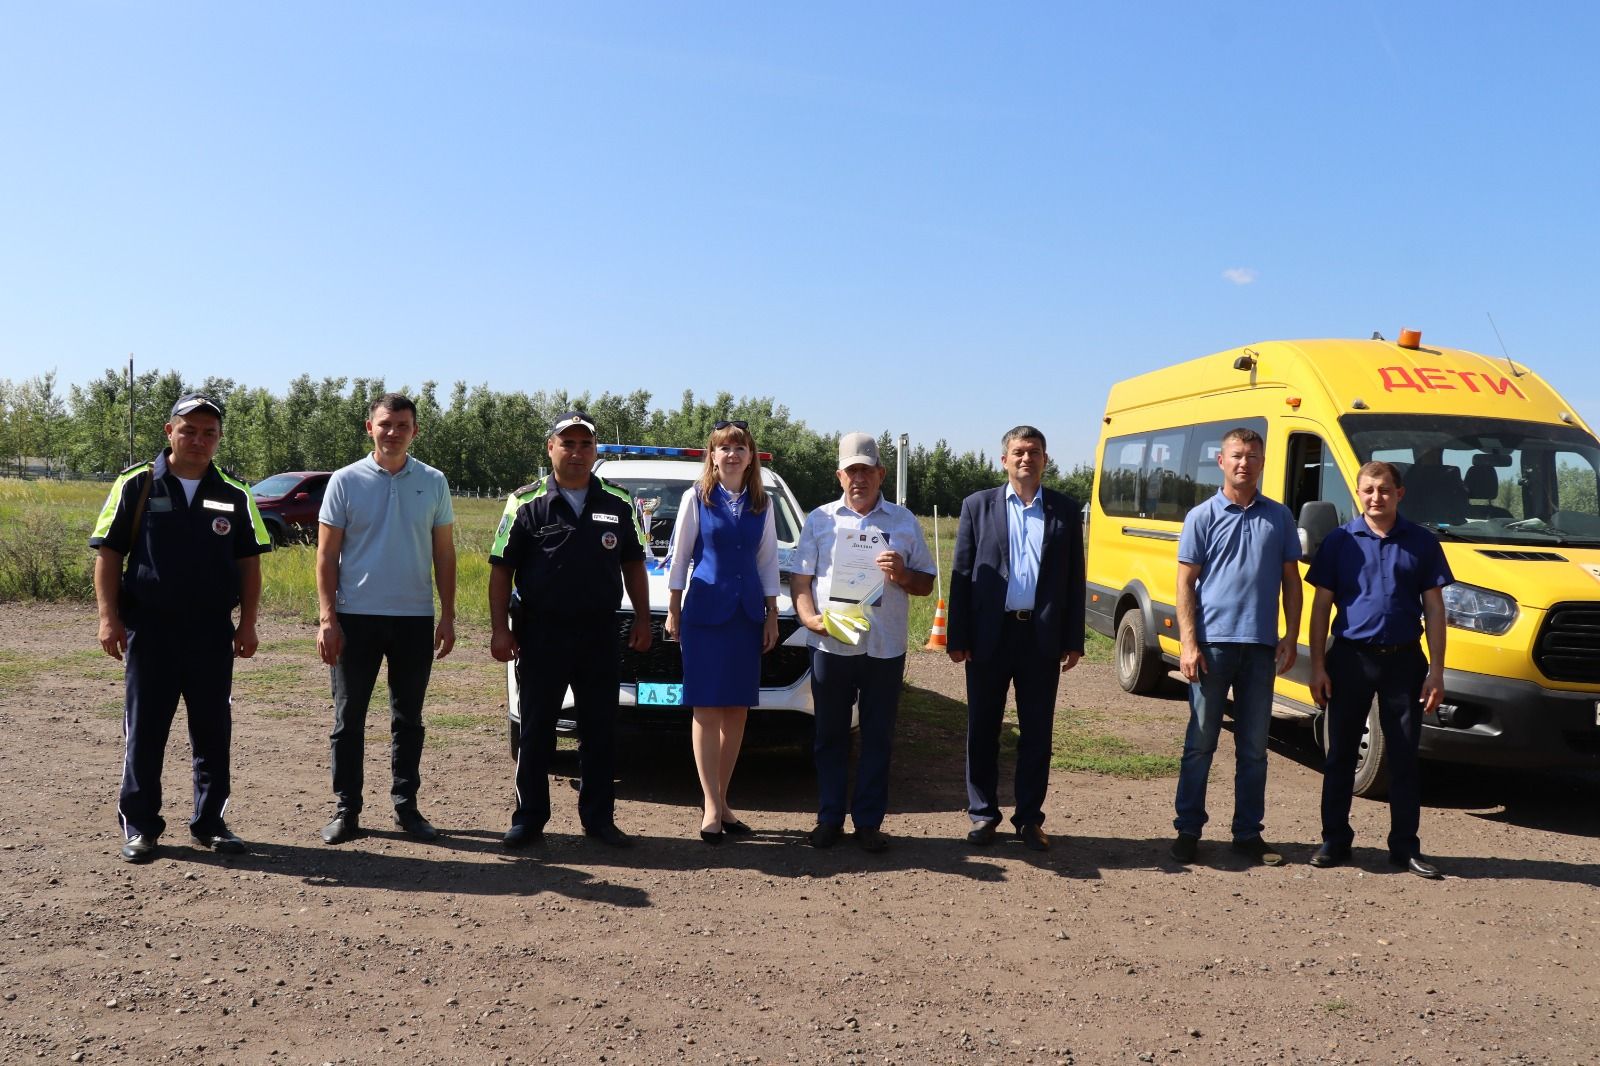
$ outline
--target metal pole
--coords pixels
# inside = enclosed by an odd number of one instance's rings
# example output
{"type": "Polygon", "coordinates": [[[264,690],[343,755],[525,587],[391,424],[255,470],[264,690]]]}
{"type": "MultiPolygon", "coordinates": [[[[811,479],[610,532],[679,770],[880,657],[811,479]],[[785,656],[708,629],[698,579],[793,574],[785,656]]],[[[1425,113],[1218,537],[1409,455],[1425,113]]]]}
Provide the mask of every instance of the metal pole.
{"type": "Polygon", "coordinates": [[[135,461],[135,411],[134,388],[134,362],[133,353],[130,353],[128,360],[128,388],[129,410],[129,452],[128,465],[132,466],[135,461]]]}
{"type": "Polygon", "coordinates": [[[940,544],[938,520],[938,508],[935,504],[933,516],[935,547],[934,559],[936,566],[936,600],[942,601],[942,568],[940,550],[940,544]]]}
{"type": "Polygon", "coordinates": [[[908,462],[907,452],[909,441],[908,433],[901,433],[898,439],[896,481],[897,493],[897,503],[901,506],[905,506],[908,494],[907,480],[908,462]]]}

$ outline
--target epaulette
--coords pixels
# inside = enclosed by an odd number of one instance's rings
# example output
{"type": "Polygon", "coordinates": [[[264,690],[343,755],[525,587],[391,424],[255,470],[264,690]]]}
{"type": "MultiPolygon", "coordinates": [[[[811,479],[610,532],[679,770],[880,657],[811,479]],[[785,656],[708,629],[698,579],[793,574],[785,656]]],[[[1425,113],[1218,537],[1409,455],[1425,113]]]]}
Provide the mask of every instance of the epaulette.
{"type": "Polygon", "coordinates": [[[542,485],[544,479],[541,478],[526,484],[514,490],[511,495],[515,497],[521,497],[533,491],[542,485]]]}
{"type": "Polygon", "coordinates": [[[120,471],[118,475],[120,477],[126,476],[135,473],[144,468],[152,465],[152,460],[144,460],[132,464],[120,471]]]}

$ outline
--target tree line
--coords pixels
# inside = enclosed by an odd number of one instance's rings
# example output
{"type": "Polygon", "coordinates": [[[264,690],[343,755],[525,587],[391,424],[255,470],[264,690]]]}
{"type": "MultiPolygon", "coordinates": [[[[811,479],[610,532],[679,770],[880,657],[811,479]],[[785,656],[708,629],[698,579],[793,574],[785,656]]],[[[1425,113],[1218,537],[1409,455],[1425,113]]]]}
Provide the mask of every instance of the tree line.
{"type": "MultiPolygon", "coordinates": [[[[442,398],[437,383],[428,380],[417,389],[398,388],[417,403],[420,432],[412,454],[442,471],[457,490],[502,494],[532,479],[546,466],[545,435],[556,413],[576,407],[593,416],[602,442],[688,447],[703,446],[718,419],[743,420],[805,507],[838,495],[835,475],[838,433],[813,430],[770,397],[739,397],[723,392],[706,401],[685,390],[676,408],[652,407],[650,392],[571,394],[564,391],[507,392],[457,381],[442,398]]],[[[134,462],[150,458],[163,446],[162,428],[177,397],[196,390],[224,402],[226,414],[218,461],[251,482],[285,470],[331,470],[354,461],[371,449],[362,427],[372,400],[391,390],[381,378],[298,376],[282,395],[215,375],[194,383],[173,371],[149,370],[135,376],[131,386],[134,462]]],[[[23,476],[34,463],[50,476],[105,477],[129,464],[130,384],[124,372],[109,369],[99,379],[62,389],[53,370],[18,382],[0,378],[0,471],[23,476]]],[[[908,506],[918,514],[955,514],[966,494],[1003,482],[1003,473],[984,451],[955,453],[942,438],[931,447],[918,444],[908,451],[908,506]]],[[[1045,481],[1084,501],[1092,481],[1092,468],[1081,465],[1065,476],[1052,464],[1045,481]]],[[[886,431],[879,435],[880,456],[890,473],[883,490],[893,499],[896,458],[895,438],[886,431]]]]}

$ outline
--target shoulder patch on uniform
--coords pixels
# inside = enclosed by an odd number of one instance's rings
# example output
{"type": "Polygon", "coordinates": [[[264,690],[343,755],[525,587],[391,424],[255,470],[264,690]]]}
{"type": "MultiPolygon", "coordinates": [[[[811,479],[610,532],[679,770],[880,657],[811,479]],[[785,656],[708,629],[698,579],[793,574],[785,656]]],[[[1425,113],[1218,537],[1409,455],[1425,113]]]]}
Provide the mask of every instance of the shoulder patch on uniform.
{"type": "Polygon", "coordinates": [[[541,478],[513,490],[512,496],[519,499],[533,495],[542,494],[546,487],[547,478],[541,478]]]}

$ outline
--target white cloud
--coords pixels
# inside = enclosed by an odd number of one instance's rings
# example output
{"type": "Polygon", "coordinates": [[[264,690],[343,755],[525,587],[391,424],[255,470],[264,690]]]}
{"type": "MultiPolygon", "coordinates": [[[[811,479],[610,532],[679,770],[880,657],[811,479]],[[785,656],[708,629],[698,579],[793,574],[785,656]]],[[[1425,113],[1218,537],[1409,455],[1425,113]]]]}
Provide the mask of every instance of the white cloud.
{"type": "Polygon", "coordinates": [[[1251,284],[1259,278],[1259,272],[1253,268],[1245,267],[1234,267],[1223,271],[1222,276],[1227,280],[1236,285],[1242,286],[1251,284]]]}

